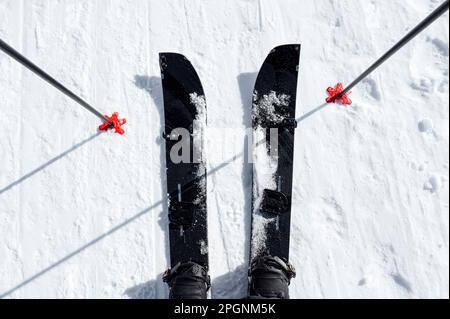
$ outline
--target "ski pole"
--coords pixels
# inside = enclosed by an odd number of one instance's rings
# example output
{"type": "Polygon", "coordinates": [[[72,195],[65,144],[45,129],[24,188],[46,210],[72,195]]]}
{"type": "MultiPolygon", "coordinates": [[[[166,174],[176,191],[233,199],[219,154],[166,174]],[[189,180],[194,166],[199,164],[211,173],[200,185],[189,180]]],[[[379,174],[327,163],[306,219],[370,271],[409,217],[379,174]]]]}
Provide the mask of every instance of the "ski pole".
{"type": "Polygon", "coordinates": [[[117,133],[122,132],[120,126],[126,123],[125,119],[119,121],[118,116],[114,115],[110,117],[105,116],[77,95],[63,85],[32,62],[25,57],[5,42],[0,39],[0,50],[1,50],[8,55],[33,72],[47,82],[60,91],[66,95],[96,116],[101,119],[104,123],[100,127],[101,130],[106,130],[111,128],[115,128],[117,133]],[[116,128],[120,129],[118,132],[116,128]]]}
{"type": "Polygon", "coordinates": [[[442,4],[430,14],[421,22],[383,55],[365,71],[346,87],[344,88],[340,83],[334,88],[328,88],[328,93],[330,93],[330,97],[327,100],[327,102],[334,102],[337,100],[341,100],[345,104],[351,104],[351,102],[346,95],[350,90],[387,60],[411,40],[415,37],[449,9],[449,0],[447,0],[442,4]]]}

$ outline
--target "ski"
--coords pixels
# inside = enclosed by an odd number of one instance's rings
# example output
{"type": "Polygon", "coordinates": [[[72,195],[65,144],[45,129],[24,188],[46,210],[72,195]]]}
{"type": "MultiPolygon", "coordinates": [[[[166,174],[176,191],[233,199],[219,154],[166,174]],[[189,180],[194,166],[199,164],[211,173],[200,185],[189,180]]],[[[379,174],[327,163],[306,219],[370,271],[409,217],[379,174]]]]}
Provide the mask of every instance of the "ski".
{"type": "Polygon", "coordinates": [[[253,155],[253,182],[251,238],[248,298],[274,298],[285,299],[289,298],[288,288],[290,281],[295,275],[295,271],[289,262],[289,246],[294,144],[295,129],[297,125],[295,115],[298,69],[300,54],[300,44],[278,46],[273,49],[267,57],[260,70],[254,87],[252,109],[253,155]]]}
{"type": "Polygon", "coordinates": [[[160,65],[163,93],[165,126],[163,134],[166,146],[166,160],[170,253],[170,269],[166,271],[163,279],[170,287],[170,299],[205,299],[210,285],[208,257],[207,222],[206,189],[206,166],[204,160],[203,136],[206,123],[206,105],[203,89],[199,78],[195,70],[187,58],[182,55],[174,53],[160,53],[160,65]]]}

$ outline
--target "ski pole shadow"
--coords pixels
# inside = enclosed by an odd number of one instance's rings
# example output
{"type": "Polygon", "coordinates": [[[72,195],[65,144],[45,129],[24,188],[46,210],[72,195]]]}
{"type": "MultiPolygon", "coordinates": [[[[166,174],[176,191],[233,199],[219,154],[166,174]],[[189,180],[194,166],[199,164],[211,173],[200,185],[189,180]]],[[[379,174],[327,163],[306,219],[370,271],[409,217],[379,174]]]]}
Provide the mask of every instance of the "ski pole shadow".
{"type": "Polygon", "coordinates": [[[295,120],[299,123],[305,120],[313,115],[323,109],[330,104],[326,102],[316,107],[304,114],[295,120]]]}
{"type": "Polygon", "coordinates": [[[51,159],[23,176],[17,180],[4,187],[0,189],[0,195],[16,186],[30,178],[39,172],[45,169],[52,164],[61,159],[92,140],[99,136],[103,132],[99,132],[76,144],[67,150],[56,156],[51,159]]]}
{"type": "Polygon", "coordinates": [[[135,221],[144,215],[150,212],[154,209],[162,204],[164,200],[161,200],[150,206],[146,208],[107,231],[88,242],[65,256],[57,261],[38,272],[31,276],[26,279],[14,287],[4,292],[0,292],[0,299],[4,298],[10,295],[19,289],[25,286],[34,280],[44,275],[50,271],[58,266],[74,257],[88,248],[96,244],[107,237],[115,233],[122,228],[135,221]]]}
{"type": "Polygon", "coordinates": [[[162,273],[157,276],[157,278],[137,285],[132,287],[125,290],[124,295],[128,296],[131,299],[163,299],[158,293],[158,286],[161,281],[162,283],[162,278],[163,274],[162,273]]]}
{"type": "Polygon", "coordinates": [[[212,281],[211,290],[211,295],[213,299],[241,299],[246,297],[247,293],[248,279],[246,262],[232,271],[225,274],[216,278],[212,281]]]}

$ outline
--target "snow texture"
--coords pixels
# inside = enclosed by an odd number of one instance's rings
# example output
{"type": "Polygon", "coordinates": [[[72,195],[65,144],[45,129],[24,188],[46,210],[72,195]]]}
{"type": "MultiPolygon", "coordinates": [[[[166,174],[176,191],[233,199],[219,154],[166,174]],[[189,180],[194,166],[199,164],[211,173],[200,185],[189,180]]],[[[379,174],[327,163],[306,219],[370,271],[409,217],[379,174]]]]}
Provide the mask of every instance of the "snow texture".
{"type": "MultiPolygon", "coordinates": [[[[206,168],[206,160],[205,156],[206,148],[205,137],[206,133],[207,117],[206,101],[204,96],[199,95],[196,93],[190,93],[190,100],[191,104],[195,106],[196,110],[196,116],[193,123],[193,150],[194,154],[193,159],[196,163],[199,163],[197,173],[196,171],[196,176],[199,177],[197,184],[200,188],[200,192],[194,200],[194,204],[204,203],[204,198],[207,193],[206,185],[207,177],[205,176],[206,168]]],[[[202,249],[205,250],[206,248],[202,249]]]]}
{"type": "MultiPolygon", "coordinates": [[[[202,163],[201,168],[204,168],[205,162],[204,154],[206,146],[205,139],[207,122],[206,103],[205,97],[201,96],[196,93],[190,93],[190,100],[191,104],[195,106],[196,110],[196,116],[194,120],[193,127],[194,158],[195,163],[202,163]]],[[[197,174],[199,176],[203,175],[205,172],[200,170],[197,174]]]]}
{"type": "Polygon", "coordinates": [[[252,241],[252,259],[261,253],[260,252],[264,251],[264,245],[266,237],[266,229],[267,225],[276,219],[268,219],[261,215],[258,211],[259,208],[263,199],[263,193],[264,189],[275,190],[277,189],[275,178],[275,174],[278,166],[277,158],[270,156],[269,148],[266,142],[266,128],[256,127],[253,134],[253,198],[254,203],[253,208],[254,217],[252,221],[253,240],[252,241]]]}
{"type": "MultiPolygon", "coordinates": [[[[0,37],[106,114],[116,111],[128,120],[124,136],[97,133],[100,121],[0,51],[0,262],[0,298],[167,298],[168,291],[160,276],[168,267],[168,230],[164,145],[161,141],[163,105],[158,52],[180,52],[190,59],[201,78],[208,104],[208,128],[244,131],[251,126],[252,91],[256,75],[267,54],[278,44],[302,43],[297,100],[298,129],[296,133],[290,262],[299,270],[289,289],[293,298],[449,298],[449,43],[448,12],[351,91],[352,107],[324,103],[327,86],[350,82],[440,3],[436,0],[394,1],[322,0],[211,0],[63,0],[0,0],[0,37]]],[[[207,148],[209,248],[213,298],[240,298],[245,296],[249,250],[252,178],[244,134],[213,143],[207,148]],[[209,158],[233,147],[237,150],[231,161],[212,164],[209,158]]]]}
{"type": "Polygon", "coordinates": [[[285,119],[279,112],[276,112],[276,106],[279,110],[289,105],[290,96],[283,94],[278,94],[272,90],[268,95],[263,95],[260,99],[257,92],[254,93],[253,100],[253,106],[252,119],[258,123],[258,119],[263,119],[274,125],[279,124],[285,119]]]}
{"type": "Polygon", "coordinates": [[[266,232],[267,225],[273,222],[277,222],[277,218],[268,218],[261,215],[259,211],[263,197],[264,189],[277,190],[276,172],[278,168],[278,154],[272,150],[277,149],[276,145],[270,145],[278,135],[278,130],[269,126],[280,124],[284,119],[281,111],[283,107],[289,107],[290,96],[285,94],[281,94],[271,91],[268,95],[264,95],[259,98],[257,92],[253,93],[252,120],[255,126],[253,133],[252,140],[253,147],[251,151],[253,155],[253,206],[252,235],[251,246],[252,244],[252,259],[263,252],[265,250],[266,232]],[[266,135],[270,134],[270,142],[267,144],[266,135]],[[261,121],[265,121],[267,125],[262,125],[261,121]]]}

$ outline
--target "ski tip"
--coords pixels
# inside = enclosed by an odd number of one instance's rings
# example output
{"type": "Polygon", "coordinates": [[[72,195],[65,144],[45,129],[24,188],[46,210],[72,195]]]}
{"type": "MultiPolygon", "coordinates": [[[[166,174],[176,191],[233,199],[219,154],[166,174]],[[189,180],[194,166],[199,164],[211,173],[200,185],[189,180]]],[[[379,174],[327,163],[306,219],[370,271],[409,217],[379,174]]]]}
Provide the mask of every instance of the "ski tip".
{"type": "Polygon", "coordinates": [[[271,54],[272,53],[276,51],[287,49],[293,49],[297,51],[300,51],[301,47],[301,44],[283,44],[285,45],[280,45],[275,47],[271,50],[271,54]]]}
{"type": "Polygon", "coordinates": [[[189,62],[189,61],[183,54],[171,52],[160,52],[159,55],[159,60],[161,69],[163,69],[167,67],[169,62],[173,60],[179,60],[177,61],[184,60],[189,62]]]}
{"type": "MultiPolygon", "coordinates": [[[[170,85],[180,85],[183,87],[181,91],[189,91],[186,93],[191,93],[195,92],[200,95],[204,95],[203,90],[199,76],[190,60],[183,55],[178,53],[170,52],[159,52],[160,61],[159,59],[160,64],[161,78],[163,82],[169,78],[170,85]]],[[[179,94],[180,92],[176,93],[179,94]]],[[[163,87],[164,90],[164,84],[163,87]]]]}
{"type": "Polygon", "coordinates": [[[183,54],[182,54],[174,52],[160,52],[159,55],[160,59],[161,57],[165,57],[180,58],[188,60],[187,59],[183,54]]]}

